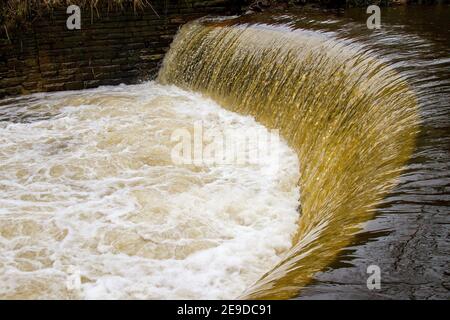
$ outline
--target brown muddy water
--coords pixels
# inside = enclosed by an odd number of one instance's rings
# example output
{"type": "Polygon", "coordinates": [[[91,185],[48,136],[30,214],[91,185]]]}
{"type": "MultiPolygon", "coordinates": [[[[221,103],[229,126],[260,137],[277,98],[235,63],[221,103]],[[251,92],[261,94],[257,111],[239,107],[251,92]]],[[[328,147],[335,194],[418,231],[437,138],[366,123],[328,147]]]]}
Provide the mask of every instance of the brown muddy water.
{"type": "Polygon", "coordinates": [[[194,21],[180,29],[163,64],[156,82],[6,99],[0,102],[0,298],[104,298],[141,299],[256,298],[449,299],[450,117],[450,24],[450,6],[432,7],[401,7],[381,9],[381,30],[368,30],[365,11],[351,9],[343,13],[312,11],[269,12],[250,16],[194,21]],[[179,128],[191,129],[200,121],[207,130],[219,133],[233,127],[236,139],[253,130],[278,130],[282,138],[276,148],[278,158],[259,163],[217,165],[205,162],[186,165],[173,162],[173,130],[179,128]],[[366,284],[370,264],[381,269],[381,289],[369,290],[366,284]]]}

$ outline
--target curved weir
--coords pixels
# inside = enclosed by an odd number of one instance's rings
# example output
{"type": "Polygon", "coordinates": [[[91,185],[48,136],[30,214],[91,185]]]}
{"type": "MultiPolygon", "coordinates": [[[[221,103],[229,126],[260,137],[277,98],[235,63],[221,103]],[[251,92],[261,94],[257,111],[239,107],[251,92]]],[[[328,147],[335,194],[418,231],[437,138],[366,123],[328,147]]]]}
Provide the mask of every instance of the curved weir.
{"type": "Polygon", "coordinates": [[[299,289],[309,283],[313,274],[323,269],[336,259],[341,249],[350,244],[354,235],[361,230],[362,224],[374,215],[378,203],[390,191],[414,148],[419,119],[415,97],[405,81],[387,65],[376,59],[353,43],[339,41],[318,32],[302,30],[292,30],[283,26],[271,26],[260,24],[241,24],[231,21],[197,21],[184,26],[177,35],[166,57],[158,78],[159,82],[197,91],[217,101],[226,108],[244,115],[250,115],[268,128],[276,128],[297,153],[300,161],[300,174],[301,206],[298,227],[290,250],[285,253],[281,262],[247,289],[241,298],[288,298],[297,294],[299,289]]]}

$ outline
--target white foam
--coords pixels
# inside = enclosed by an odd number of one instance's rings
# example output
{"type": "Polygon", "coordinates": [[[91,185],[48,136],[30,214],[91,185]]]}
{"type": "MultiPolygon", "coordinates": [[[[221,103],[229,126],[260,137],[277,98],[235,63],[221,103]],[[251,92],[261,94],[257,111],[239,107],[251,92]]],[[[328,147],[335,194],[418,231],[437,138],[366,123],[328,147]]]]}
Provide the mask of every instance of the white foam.
{"type": "Polygon", "coordinates": [[[52,110],[52,118],[28,123],[3,123],[0,127],[0,298],[23,298],[190,299],[235,298],[279,261],[281,254],[290,247],[298,216],[298,161],[296,155],[283,141],[279,145],[279,163],[275,171],[272,163],[213,166],[176,166],[171,162],[170,151],[173,145],[169,137],[175,128],[190,127],[194,121],[202,120],[208,128],[239,128],[243,131],[262,127],[251,118],[226,111],[212,101],[175,87],[163,86],[150,82],[142,85],[106,87],[93,90],[40,95],[37,101],[30,102],[30,113],[43,108],[52,110]]]}

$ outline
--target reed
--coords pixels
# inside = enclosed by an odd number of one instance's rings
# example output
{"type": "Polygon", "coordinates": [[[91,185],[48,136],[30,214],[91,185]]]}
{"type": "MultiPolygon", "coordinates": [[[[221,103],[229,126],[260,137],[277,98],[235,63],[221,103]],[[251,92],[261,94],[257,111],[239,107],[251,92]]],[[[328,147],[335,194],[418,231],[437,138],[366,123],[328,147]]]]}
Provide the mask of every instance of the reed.
{"type": "Polygon", "coordinates": [[[65,7],[75,4],[83,8],[88,8],[93,11],[98,11],[98,7],[106,7],[108,11],[121,10],[131,8],[136,12],[147,7],[154,9],[150,0],[1,0],[2,3],[0,7],[0,23],[5,31],[12,28],[30,23],[35,19],[41,16],[45,13],[50,12],[58,8],[65,7]]]}

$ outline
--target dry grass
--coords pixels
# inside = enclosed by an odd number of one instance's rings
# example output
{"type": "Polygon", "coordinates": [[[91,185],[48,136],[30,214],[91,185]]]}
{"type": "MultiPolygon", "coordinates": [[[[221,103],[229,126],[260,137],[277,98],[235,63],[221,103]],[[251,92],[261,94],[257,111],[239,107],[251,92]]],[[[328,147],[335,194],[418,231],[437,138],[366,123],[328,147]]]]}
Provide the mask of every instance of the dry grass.
{"type": "Polygon", "coordinates": [[[45,12],[51,11],[57,8],[66,7],[72,4],[75,4],[83,8],[90,8],[92,12],[96,11],[98,13],[97,7],[106,6],[109,12],[111,10],[121,10],[132,7],[135,12],[150,6],[157,15],[157,13],[153,8],[150,0],[0,0],[0,24],[6,33],[8,29],[14,28],[20,25],[23,25],[32,21],[37,17],[41,16],[45,12]]]}

